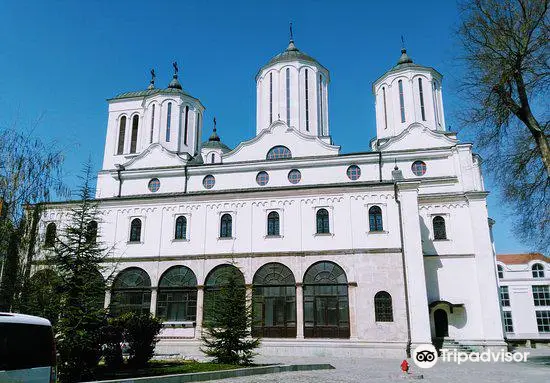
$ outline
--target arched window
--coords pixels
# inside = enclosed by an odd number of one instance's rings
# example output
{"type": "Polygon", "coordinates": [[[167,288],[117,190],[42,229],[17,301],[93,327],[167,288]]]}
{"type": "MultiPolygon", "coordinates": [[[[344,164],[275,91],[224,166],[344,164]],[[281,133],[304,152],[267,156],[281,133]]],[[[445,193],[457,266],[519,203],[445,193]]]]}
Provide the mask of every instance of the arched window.
{"type": "Polygon", "coordinates": [[[131,221],[130,233],[130,237],[129,241],[132,242],[140,242],[141,240],[141,233],[142,223],[140,219],[136,218],[131,221]]]}
{"type": "Polygon", "coordinates": [[[281,338],[286,337],[296,338],[296,285],[294,276],[290,269],[285,265],[278,263],[268,263],[261,267],[254,276],[253,281],[253,336],[281,338]]]}
{"type": "Polygon", "coordinates": [[[499,279],[503,279],[504,273],[503,267],[501,265],[497,265],[497,271],[498,277],[499,279]]]}
{"type": "Polygon", "coordinates": [[[316,214],[316,218],[317,234],[325,234],[330,233],[329,220],[329,214],[327,210],[323,208],[318,210],[316,214]]]}
{"type": "Polygon", "coordinates": [[[321,74],[319,76],[319,112],[318,110],[319,118],[319,128],[318,130],[321,135],[324,135],[324,126],[323,119],[324,115],[323,104],[323,78],[321,74]]]}
{"type": "Polygon", "coordinates": [[[120,120],[119,130],[118,141],[117,155],[121,155],[124,153],[125,135],[126,121],[126,117],[122,116],[120,120]]]}
{"type": "Polygon", "coordinates": [[[215,163],[215,155],[213,152],[211,155],[211,163],[215,163]]]}
{"type": "Polygon", "coordinates": [[[393,322],[392,299],[390,294],[384,291],[380,291],[376,293],[374,298],[375,314],[375,322],[393,322]]]}
{"type": "Polygon", "coordinates": [[[280,226],[279,215],[277,212],[273,211],[268,214],[267,225],[267,235],[270,236],[279,236],[280,234],[280,226]]]}
{"type": "Polygon", "coordinates": [[[184,145],[187,145],[188,141],[188,127],[189,111],[189,107],[190,106],[186,105],[185,109],[185,113],[184,130],[184,145]]]}
{"type": "Polygon", "coordinates": [[[537,263],[532,265],[532,274],[533,278],[544,278],[544,268],[542,264],[537,263]]]}
{"type": "Polygon", "coordinates": [[[131,142],[130,149],[130,153],[136,153],[137,147],[138,134],[139,116],[135,115],[132,120],[131,142]]]}
{"type": "Polygon", "coordinates": [[[268,160],[288,159],[292,158],[292,156],[291,152],[287,147],[283,146],[275,146],[268,151],[266,158],[268,160]]]}
{"type": "Polygon", "coordinates": [[[222,215],[220,223],[220,238],[231,238],[232,236],[232,217],[231,215],[226,213],[222,215]]]}
{"type": "Polygon", "coordinates": [[[184,266],[174,266],[165,271],[159,281],[156,316],[164,320],[177,322],[186,321],[196,321],[197,285],[197,280],[195,275],[192,270],[184,266]]]}
{"type": "Polygon", "coordinates": [[[150,312],[151,293],[151,282],[147,273],[140,268],[135,267],[131,267],[120,272],[115,279],[112,287],[110,308],[112,314],[117,315],[128,312],[133,312],[142,314],[146,314],[150,312]]]}
{"type": "Polygon", "coordinates": [[[386,92],[385,87],[382,87],[383,100],[384,118],[384,129],[387,129],[388,126],[387,121],[387,114],[386,97],[386,92]]]}
{"type": "Polygon", "coordinates": [[[383,227],[382,212],[381,208],[378,206],[373,206],[371,207],[370,207],[368,212],[369,216],[369,223],[370,231],[383,231],[383,227]]]}
{"type": "Polygon", "coordinates": [[[218,266],[209,273],[205,281],[204,296],[204,320],[206,321],[211,320],[211,312],[215,307],[220,298],[222,288],[226,285],[230,274],[237,280],[239,286],[242,286],[242,298],[244,301],[246,292],[244,276],[241,271],[235,266],[226,264],[218,266]]]}
{"type": "Polygon", "coordinates": [[[440,216],[437,216],[433,218],[433,224],[434,240],[446,240],[447,238],[446,231],[445,222],[444,218],[440,216]]]}
{"type": "Polygon", "coordinates": [[[308,84],[309,80],[308,70],[306,67],[305,72],[305,117],[306,131],[309,131],[309,88],[308,84]]]}
{"type": "Polygon", "coordinates": [[[155,104],[153,104],[152,107],[151,121],[150,138],[150,143],[154,142],[153,141],[154,129],[155,109],[155,104]]]}
{"type": "Polygon", "coordinates": [[[304,276],[303,288],[304,310],[304,336],[310,338],[349,338],[350,334],[349,319],[348,284],[344,270],[336,264],[328,261],[323,261],[314,264],[307,270],[304,276]]]}
{"type": "Polygon", "coordinates": [[[419,93],[421,112],[422,120],[426,122],[425,113],[424,100],[423,93],[422,78],[420,78],[418,79],[419,89],[419,93]]]}
{"type": "Polygon", "coordinates": [[[167,111],[166,130],[166,142],[169,142],[170,140],[171,121],[171,116],[172,104],[170,101],[167,106],[167,111]]]}
{"type": "Polygon", "coordinates": [[[87,228],[86,237],[86,241],[90,243],[96,243],[98,230],[98,225],[97,221],[93,220],[88,223],[87,228]]]}
{"type": "Polygon", "coordinates": [[[187,225],[187,220],[185,216],[179,216],[176,220],[175,230],[175,234],[174,239],[179,240],[186,239],[187,225]]]}
{"type": "Polygon", "coordinates": [[[270,72],[269,79],[269,111],[270,125],[273,121],[273,72],[270,72]]]}
{"type": "Polygon", "coordinates": [[[286,70],[286,113],[287,125],[290,126],[290,104],[291,106],[290,99],[290,70],[288,67],[286,70]]]}
{"type": "Polygon", "coordinates": [[[50,247],[54,246],[56,238],[56,224],[52,222],[46,226],[45,239],[44,246],[46,247],[50,247]]]}
{"type": "Polygon", "coordinates": [[[404,123],[405,121],[405,108],[404,101],[403,84],[402,80],[399,80],[398,82],[399,94],[400,108],[401,118],[401,122],[404,123]]]}

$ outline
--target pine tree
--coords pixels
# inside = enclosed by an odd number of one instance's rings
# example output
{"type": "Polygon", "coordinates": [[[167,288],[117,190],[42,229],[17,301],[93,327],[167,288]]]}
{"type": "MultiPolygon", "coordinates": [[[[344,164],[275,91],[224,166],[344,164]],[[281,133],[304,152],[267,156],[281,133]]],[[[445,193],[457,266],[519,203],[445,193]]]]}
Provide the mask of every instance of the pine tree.
{"type": "Polygon", "coordinates": [[[110,252],[99,242],[97,235],[98,212],[96,203],[93,199],[91,166],[87,164],[82,179],[83,183],[79,191],[80,199],[69,211],[67,218],[67,225],[58,232],[53,249],[47,258],[60,279],[61,291],[61,312],[56,328],[57,348],[59,355],[59,376],[62,382],[75,382],[91,378],[101,355],[101,345],[100,330],[105,321],[105,311],[103,307],[105,283],[102,277],[103,263],[110,252]]]}
{"type": "Polygon", "coordinates": [[[260,346],[260,339],[251,337],[252,315],[251,306],[246,304],[246,292],[236,268],[224,274],[225,282],[218,293],[214,302],[207,307],[209,316],[204,322],[205,333],[202,338],[204,346],[201,351],[207,355],[213,357],[216,363],[250,365],[255,354],[253,350],[260,346]]]}

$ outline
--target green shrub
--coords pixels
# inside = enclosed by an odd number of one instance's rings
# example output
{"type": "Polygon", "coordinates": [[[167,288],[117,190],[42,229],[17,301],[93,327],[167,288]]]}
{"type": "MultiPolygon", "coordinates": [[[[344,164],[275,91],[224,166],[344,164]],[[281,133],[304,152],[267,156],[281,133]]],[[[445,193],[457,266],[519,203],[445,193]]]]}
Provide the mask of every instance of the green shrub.
{"type": "Polygon", "coordinates": [[[128,343],[129,360],[129,364],[134,367],[144,367],[152,357],[154,353],[155,346],[158,341],[157,337],[162,327],[161,320],[152,316],[151,314],[144,314],[128,313],[122,315],[120,319],[124,328],[123,335],[123,342],[128,343]]]}
{"type": "Polygon", "coordinates": [[[102,353],[106,366],[108,370],[116,370],[123,364],[123,360],[121,344],[123,340],[124,324],[119,316],[115,318],[110,318],[105,326],[102,327],[101,331],[102,349],[102,353]]]}

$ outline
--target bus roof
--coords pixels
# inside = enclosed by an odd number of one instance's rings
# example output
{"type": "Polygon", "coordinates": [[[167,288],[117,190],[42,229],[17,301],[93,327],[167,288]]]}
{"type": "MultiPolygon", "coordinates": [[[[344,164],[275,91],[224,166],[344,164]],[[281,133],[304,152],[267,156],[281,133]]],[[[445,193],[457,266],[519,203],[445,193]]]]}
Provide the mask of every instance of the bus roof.
{"type": "Polygon", "coordinates": [[[23,314],[13,313],[8,313],[0,312],[0,323],[12,323],[29,324],[45,326],[51,326],[50,321],[44,318],[40,317],[23,314]]]}

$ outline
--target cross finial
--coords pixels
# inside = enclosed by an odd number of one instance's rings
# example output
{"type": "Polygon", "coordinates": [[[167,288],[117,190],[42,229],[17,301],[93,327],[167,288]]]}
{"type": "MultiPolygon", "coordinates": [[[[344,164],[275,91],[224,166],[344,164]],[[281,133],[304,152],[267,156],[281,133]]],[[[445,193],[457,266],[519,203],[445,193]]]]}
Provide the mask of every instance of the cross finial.
{"type": "Polygon", "coordinates": [[[293,33],[292,22],[290,22],[290,27],[289,25],[290,33],[290,40],[292,43],[293,39],[293,33]]]}
{"type": "Polygon", "coordinates": [[[153,89],[154,87],[156,75],[155,74],[155,70],[153,69],[152,68],[150,72],[151,76],[150,84],[148,88],[149,89],[153,89]]]}
{"type": "Polygon", "coordinates": [[[402,49],[403,50],[405,50],[405,46],[404,39],[403,35],[401,35],[402,49]]]}
{"type": "Polygon", "coordinates": [[[178,65],[176,61],[174,61],[172,65],[173,65],[174,69],[174,75],[177,76],[179,70],[178,65]]]}
{"type": "Polygon", "coordinates": [[[213,130],[215,133],[217,129],[216,128],[216,116],[215,118],[214,116],[213,121],[214,126],[213,130]]]}

